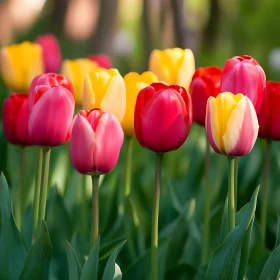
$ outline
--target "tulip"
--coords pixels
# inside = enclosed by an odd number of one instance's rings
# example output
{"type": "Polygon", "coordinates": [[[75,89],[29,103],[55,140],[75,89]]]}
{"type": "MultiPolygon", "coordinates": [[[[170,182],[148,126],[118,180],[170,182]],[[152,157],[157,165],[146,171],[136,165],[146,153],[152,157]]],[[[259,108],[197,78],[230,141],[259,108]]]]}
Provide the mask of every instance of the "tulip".
{"type": "Polygon", "coordinates": [[[266,77],[264,72],[262,68],[256,60],[250,56],[246,55],[241,56],[236,56],[228,60],[225,64],[222,71],[221,92],[225,92],[228,91],[234,94],[241,93],[248,97],[252,102],[257,112],[259,111],[261,104],[266,81],[266,77]]]}
{"type": "Polygon", "coordinates": [[[61,64],[62,60],[59,43],[54,35],[50,34],[46,34],[37,37],[36,42],[42,47],[43,51],[43,55],[45,71],[46,73],[51,72],[57,73],[59,71],[61,64]]]}
{"type": "Polygon", "coordinates": [[[111,60],[109,56],[105,54],[99,54],[97,55],[92,55],[87,58],[91,60],[92,61],[93,61],[99,65],[97,66],[108,69],[112,68],[112,64],[111,60]]]}
{"type": "Polygon", "coordinates": [[[74,91],[74,96],[76,104],[76,106],[81,106],[82,104],[83,97],[84,81],[86,75],[91,71],[98,67],[97,63],[94,62],[88,59],[77,59],[75,60],[64,60],[62,64],[61,70],[61,74],[62,74],[68,77],[71,81],[73,85],[74,91]]]}
{"type": "Polygon", "coordinates": [[[40,45],[28,42],[23,42],[23,43],[7,46],[2,48],[0,54],[0,66],[2,74],[3,79],[7,87],[11,90],[18,92],[28,92],[29,87],[32,80],[35,76],[44,72],[44,66],[42,53],[42,49],[40,45]]]}
{"type": "Polygon", "coordinates": [[[66,143],[70,138],[71,125],[74,112],[75,103],[73,95],[69,90],[61,86],[52,87],[45,85],[35,87],[34,102],[31,107],[29,122],[29,131],[33,144],[40,146],[50,147],[60,145],[66,143]]]}
{"type": "Polygon", "coordinates": [[[218,153],[233,157],[245,155],[250,152],[254,145],[257,138],[259,127],[256,112],[250,99],[242,94],[237,94],[235,95],[229,92],[219,94],[217,97],[209,97],[207,104],[207,110],[205,123],[208,140],[213,149],[218,153]]]}
{"type": "Polygon", "coordinates": [[[138,141],[142,146],[157,153],[163,153],[178,149],[185,141],[189,133],[192,122],[192,108],[190,96],[184,88],[176,85],[168,86],[161,83],[154,83],[150,86],[142,89],[138,95],[136,103],[134,120],[135,134],[138,141]]]}
{"type": "Polygon", "coordinates": [[[104,111],[109,112],[116,116],[121,123],[125,115],[126,105],[126,91],[124,81],[122,77],[119,73],[117,69],[111,69],[97,68],[86,75],[84,83],[83,104],[83,110],[89,110],[94,108],[98,108],[104,111]]]}
{"type": "Polygon", "coordinates": [[[162,51],[157,49],[152,51],[149,62],[149,70],[154,73],[158,77],[159,81],[163,81],[170,85],[177,84],[187,89],[188,91],[192,78],[195,71],[195,62],[193,54],[189,48],[184,50],[179,48],[174,48],[172,49],[166,49],[162,51]]]}
{"type": "Polygon", "coordinates": [[[67,89],[73,94],[73,87],[71,82],[68,77],[61,75],[53,73],[49,73],[45,74],[42,74],[35,77],[32,82],[30,86],[29,93],[29,97],[28,102],[29,110],[31,110],[31,108],[34,103],[35,96],[37,91],[35,90],[37,86],[41,86],[54,87],[61,86],[67,89]]]}
{"type": "Polygon", "coordinates": [[[126,89],[126,109],[124,118],[121,124],[123,128],[125,135],[129,136],[133,136],[134,134],[134,110],[138,93],[145,87],[146,87],[155,82],[157,82],[157,77],[151,72],[145,72],[141,74],[141,75],[135,72],[131,72],[124,76],[124,81],[126,89]]]}
{"type": "Polygon", "coordinates": [[[4,132],[6,137],[10,143],[18,145],[29,146],[27,145],[32,145],[31,139],[28,132],[28,122],[29,118],[28,101],[28,94],[13,94],[5,99],[3,106],[2,115],[2,119],[4,132]]]}
{"type": "Polygon", "coordinates": [[[192,81],[190,87],[190,94],[192,99],[193,111],[193,120],[197,123],[204,126],[205,125],[206,105],[207,101],[210,96],[216,97],[220,92],[221,75],[222,73],[221,69],[215,66],[203,68],[198,68],[193,76],[192,81]]]}

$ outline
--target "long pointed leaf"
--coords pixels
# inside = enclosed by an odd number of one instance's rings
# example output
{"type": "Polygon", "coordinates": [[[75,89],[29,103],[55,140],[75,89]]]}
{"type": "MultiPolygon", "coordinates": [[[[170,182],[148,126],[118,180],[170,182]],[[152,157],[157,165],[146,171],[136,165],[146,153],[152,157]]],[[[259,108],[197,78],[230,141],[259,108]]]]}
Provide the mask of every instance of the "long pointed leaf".
{"type": "Polygon", "coordinates": [[[76,255],[73,249],[70,244],[66,241],[66,247],[68,264],[69,280],[79,280],[81,273],[81,267],[76,255]]]}

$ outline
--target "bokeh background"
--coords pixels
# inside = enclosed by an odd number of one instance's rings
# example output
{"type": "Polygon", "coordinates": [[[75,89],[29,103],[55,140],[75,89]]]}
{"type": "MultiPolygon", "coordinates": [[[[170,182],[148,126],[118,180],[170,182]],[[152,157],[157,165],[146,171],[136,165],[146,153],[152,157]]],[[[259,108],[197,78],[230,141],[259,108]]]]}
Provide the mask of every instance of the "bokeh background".
{"type": "MultiPolygon", "coordinates": [[[[225,61],[235,55],[248,54],[256,58],[266,72],[267,80],[280,80],[280,38],[279,34],[280,19],[279,15],[280,5],[279,0],[112,0],[0,0],[0,44],[5,45],[27,40],[34,41],[38,35],[51,33],[56,36],[60,44],[63,57],[71,59],[85,57],[92,54],[105,53],[112,57],[113,65],[123,75],[131,71],[143,72],[148,69],[149,54],[155,48],[162,49],[172,47],[189,48],[193,50],[196,60],[196,67],[215,65],[222,67],[225,61]]],[[[206,139],[204,128],[194,124],[190,135],[183,147],[176,151],[165,155],[164,161],[159,223],[161,251],[160,256],[162,265],[167,272],[174,276],[175,264],[180,262],[188,265],[188,275],[197,275],[197,265],[200,261],[201,237],[203,228],[204,186],[204,179],[206,139]]],[[[135,139],[133,155],[132,200],[136,207],[137,217],[130,215],[124,223],[120,218],[119,197],[124,185],[124,170],[125,142],[117,168],[103,178],[100,189],[100,220],[102,243],[120,240],[129,237],[128,241],[121,253],[118,262],[123,272],[123,279],[144,279],[143,269],[149,269],[149,263],[146,257],[150,242],[151,209],[154,175],[154,156],[150,151],[142,149],[135,139]]],[[[90,228],[90,178],[85,179],[75,171],[71,165],[67,145],[52,150],[50,186],[47,213],[47,222],[52,240],[53,252],[50,274],[50,279],[68,279],[68,270],[65,249],[65,240],[69,240],[81,261],[87,253],[88,244],[87,235],[90,228]]],[[[219,243],[219,234],[227,188],[227,160],[213,152],[211,157],[212,208],[211,233],[211,253],[219,243]]],[[[264,156],[264,141],[259,139],[252,152],[240,160],[238,183],[238,209],[249,201],[254,190],[261,181],[264,156]]],[[[273,248],[277,229],[277,214],[280,210],[280,150],[279,143],[275,142],[273,146],[272,155],[269,199],[267,244],[269,248],[273,248]]],[[[34,175],[36,167],[36,148],[29,147],[26,154],[25,177],[26,196],[21,199],[26,200],[25,222],[23,232],[25,245],[31,243],[31,235],[32,211],[31,206],[34,184],[34,175]]],[[[1,125],[0,138],[0,168],[7,178],[13,198],[18,178],[19,148],[7,143],[1,125]]],[[[255,279],[263,265],[263,252],[259,254],[259,206],[254,227],[247,279],[255,279]]],[[[9,93],[1,80],[0,85],[1,106],[4,99],[9,93]]],[[[105,260],[108,255],[101,255],[101,261],[105,260]]]]}

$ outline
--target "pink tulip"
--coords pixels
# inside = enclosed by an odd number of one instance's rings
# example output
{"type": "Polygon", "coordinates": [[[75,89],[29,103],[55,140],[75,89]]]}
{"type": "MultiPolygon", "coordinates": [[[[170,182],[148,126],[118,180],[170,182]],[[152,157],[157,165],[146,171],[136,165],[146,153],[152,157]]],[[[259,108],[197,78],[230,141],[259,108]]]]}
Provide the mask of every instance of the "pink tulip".
{"type": "Polygon", "coordinates": [[[89,111],[81,110],[75,118],[72,131],[72,135],[70,143],[70,157],[73,164],[77,171],[83,174],[92,174],[97,175],[110,172],[115,166],[118,160],[120,151],[123,143],[124,135],[121,125],[114,115],[111,114],[98,109],[93,109],[89,111]]]}
{"type": "Polygon", "coordinates": [[[46,73],[51,72],[57,73],[59,71],[61,64],[62,60],[59,43],[54,35],[50,34],[46,34],[38,37],[37,36],[36,42],[42,47],[43,51],[43,58],[44,62],[45,70],[46,73]]]}
{"type": "Polygon", "coordinates": [[[30,115],[28,127],[31,138],[34,145],[51,147],[66,143],[70,139],[73,114],[74,114],[75,103],[73,95],[69,90],[61,86],[52,87],[44,85],[35,87],[34,98],[34,102],[30,109],[30,115]]]}
{"type": "Polygon", "coordinates": [[[111,60],[109,56],[105,54],[100,54],[96,55],[92,55],[87,58],[97,63],[99,67],[105,68],[108,69],[112,68],[112,64],[111,60]]]}

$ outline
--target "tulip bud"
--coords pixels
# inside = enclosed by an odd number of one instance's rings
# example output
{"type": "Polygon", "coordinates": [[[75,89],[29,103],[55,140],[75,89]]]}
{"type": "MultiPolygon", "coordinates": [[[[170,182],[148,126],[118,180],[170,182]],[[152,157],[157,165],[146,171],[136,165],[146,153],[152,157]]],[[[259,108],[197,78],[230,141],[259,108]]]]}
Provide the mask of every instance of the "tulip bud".
{"type": "Polygon", "coordinates": [[[109,112],[115,115],[120,122],[123,120],[126,108],[126,91],[124,81],[122,77],[119,73],[117,69],[112,69],[96,68],[87,75],[86,75],[84,83],[83,105],[83,109],[88,110],[95,108],[98,108],[104,111],[109,112]]]}
{"type": "Polygon", "coordinates": [[[46,86],[50,88],[52,87],[61,86],[67,89],[73,94],[73,87],[71,82],[68,78],[68,77],[61,75],[52,73],[48,73],[46,74],[42,74],[35,77],[32,82],[30,86],[29,93],[29,97],[28,104],[30,111],[33,104],[34,104],[34,100],[36,91],[35,90],[37,86],[46,86]]]}
{"type": "Polygon", "coordinates": [[[159,81],[165,82],[170,85],[177,84],[187,89],[188,91],[192,78],[195,71],[195,62],[193,54],[189,48],[184,50],[179,48],[174,48],[172,49],[166,49],[162,51],[160,50],[153,50],[150,56],[149,66],[149,70],[155,74],[158,77],[159,81]]]}
{"type": "Polygon", "coordinates": [[[61,86],[52,87],[45,85],[35,87],[34,102],[31,107],[28,127],[31,138],[34,145],[51,147],[66,143],[70,139],[72,119],[74,113],[75,103],[73,95],[69,90],[61,86]]]}
{"type": "Polygon", "coordinates": [[[59,71],[61,64],[62,60],[59,43],[54,35],[50,34],[46,34],[37,37],[36,42],[42,47],[43,51],[43,55],[45,71],[47,73],[51,72],[52,73],[56,73],[59,71]]]}
{"type": "Polygon", "coordinates": [[[62,64],[61,71],[61,73],[69,78],[73,85],[74,91],[74,96],[76,104],[76,106],[81,106],[82,104],[84,85],[84,81],[86,74],[87,74],[94,69],[98,67],[97,63],[94,62],[88,59],[78,59],[74,60],[64,60],[62,64]]]}
{"type": "Polygon", "coordinates": [[[259,127],[256,112],[252,103],[248,97],[241,94],[237,94],[235,95],[229,92],[219,93],[218,97],[209,97],[207,104],[206,119],[205,124],[208,140],[213,149],[218,153],[233,157],[245,155],[250,152],[254,145],[257,138],[259,127]]]}
{"type": "Polygon", "coordinates": [[[28,42],[24,42],[20,44],[16,44],[8,46],[2,48],[0,54],[0,66],[2,74],[3,79],[7,87],[11,90],[18,92],[23,92],[27,93],[31,82],[34,77],[39,74],[44,73],[44,65],[43,60],[42,49],[40,45],[28,42]]]}
{"type": "Polygon", "coordinates": [[[260,110],[258,114],[258,119],[260,127],[259,132],[259,137],[263,138],[276,140],[280,140],[280,112],[279,108],[280,104],[280,82],[275,82],[267,81],[260,110]]]}
{"type": "Polygon", "coordinates": [[[190,94],[192,99],[193,113],[193,120],[197,123],[204,126],[205,124],[206,107],[207,101],[210,96],[216,97],[220,93],[220,89],[221,77],[222,72],[220,68],[213,66],[212,67],[200,68],[197,69],[192,79],[190,87],[190,94]]]}
{"type": "Polygon", "coordinates": [[[176,85],[168,86],[161,83],[154,83],[149,86],[141,90],[138,95],[135,108],[134,123],[136,137],[139,143],[144,147],[158,153],[163,153],[178,149],[185,141],[189,133],[192,122],[192,108],[190,96],[184,88],[176,85]]]}
{"type": "Polygon", "coordinates": [[[105,54],[100,54],[96,55],[92,55],[87,58],[94,62],[98,64],[98,66],[103,68],[108,69],[112,68],[112,64],[111,60],[109,56],[105,54]]]}
{"type": "Polygon", "coordinates": [[[120,124],[116,117],[109,113],[97,109],[87,111],[81,110],[75,118],[72,131],[72,135],[70,143],[70,157],[73,164],[77,171],[83,174],[87,174],[98,175],[110,172],[115,166],[118,160],[120,151],[123,143],[124,135],[120,124]]]}
{"type": "Polygon", "coordinates": [[[126,89],[126,109],[124,118],[121,124],[123,128],[125,135],[129,136],[133,136],[134,134],[134,111],[137,97],[139,92],[144,88],[157,81],[157,77],[151,72],[145,72],[141,74],[141,75],[135,72],[131,72],[124,76],[124,81],[126,89]]]}
{"type": "Polygon", "coordinates": [[[26,146],[28,145],[32,145],[31,139],[28,132],[28,122],[29,118],[28,101],[28,94],[13,94],[4,100],[4,104],[3,102],[2,117],[3,127],[5,135],[9,142],[13,144],[26,146]]]}
{"type": "Polygon", "coordinates": [[[266,77],[264,72],[262,68],[259,64],[255,59],[248,55],[244,55],[242,56],[236,56],[228,60],[225,64],[222,71],[221,92],[225,92],[228,91],[234,94],[241,93],[249,98],[253,104],[257,112],[259,111],[261,104],[264,90],[266,82],[266,77]]]}

